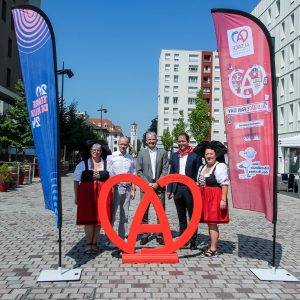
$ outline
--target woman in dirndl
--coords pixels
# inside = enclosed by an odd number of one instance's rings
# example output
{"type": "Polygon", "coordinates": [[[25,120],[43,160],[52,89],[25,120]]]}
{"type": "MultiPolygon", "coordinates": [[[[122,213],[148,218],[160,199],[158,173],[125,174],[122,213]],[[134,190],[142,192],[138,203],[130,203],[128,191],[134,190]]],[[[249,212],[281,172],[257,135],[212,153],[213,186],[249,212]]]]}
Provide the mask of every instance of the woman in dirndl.
{"type": "Polygon", "coordinates": [[[208,227],[211,243],[208,249],[203,252],[203,256],[210,257],[214,256],[217,252],[218,247],[219,233],[218,224],[222,224],[229,223],[228,206],[228,199],[227,199],[229,180],[227,167],[225,163],[224,155],[227,151],[226,147],[221,143],[217,141],[207,142],[206,141],[199,144],[194,151],[196,152],[200,150],[201,154],[205,159],[206,164],[202,165],[199,169],[197,177],[197,184],[198,184],[202,195],[203,207],[201,219],[201,223],[207,223],[208,227]]]}
{"type": "Polygon", "coordinates": [[[100,251],[97,247],[97,242],[101,227],[100,216],[98,206],[99,208],[99,201],[108,201],[107,205],[108,211],[107,213],[110,219],[110,203],[111,195],[109,195],[108,199],[100,199],[99,196],[101,189],[105,181],[109,178],[109,174],[106,168],[106,161],[101,158],[102,149],[100,144],[96,143],[92,145],[90,152],[90,157],[88,160],[82,161],[77,165],[74,174],[74,182],[75,204],[77,204],[77,225],[84,225],[86,240],[85,254],[96,254],[100,251]]]}

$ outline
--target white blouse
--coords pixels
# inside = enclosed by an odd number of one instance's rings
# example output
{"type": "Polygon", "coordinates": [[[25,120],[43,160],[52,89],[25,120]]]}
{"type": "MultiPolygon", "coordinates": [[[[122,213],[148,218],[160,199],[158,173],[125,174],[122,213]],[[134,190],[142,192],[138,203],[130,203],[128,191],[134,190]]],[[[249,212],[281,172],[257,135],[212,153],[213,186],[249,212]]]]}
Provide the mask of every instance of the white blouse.
{"type": "Polygon", "coordinates": [[[226,164],[224,163],[220,163],[216,162],[214,166],[211,168],[210,172],[205,174],[204,175],[204,171],[206,168],[206,164],[204,167],[202,166],[199,168],[197,176],[197,184],[199,181],[199,176],[202,175],[205,177],[206,174],[208,174],[210,175],[213,171],[216,165],[215,174],[214,172],[217,181],[221,186],[224,185],[229,185],[228,169],[226,164]]]}
{"type": "MultiPolygon", "coordinates": [[[[84,161],[81,161],[76,167],[73,176],[74,181],[78,181],[79,182],[81,181],[81,177],[82,173],[85,169],[85,165],[84,161]]],[[[99,168],[94,171],[102,171],[104,170],[104,166],[102,158],[101,160],[101,164],[99,168]]],[[[91,159],[88,159],[88,169],[93,171],[91,159]]]]}

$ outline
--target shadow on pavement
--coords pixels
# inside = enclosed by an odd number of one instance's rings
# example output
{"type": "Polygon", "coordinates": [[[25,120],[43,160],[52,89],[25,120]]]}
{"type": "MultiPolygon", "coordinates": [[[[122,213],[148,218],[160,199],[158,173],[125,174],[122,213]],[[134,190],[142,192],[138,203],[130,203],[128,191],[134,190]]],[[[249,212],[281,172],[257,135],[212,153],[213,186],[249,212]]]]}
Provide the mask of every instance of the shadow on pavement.
{"type": "MultiPolygon", "coordinates": [[[[266,261],[270,264],[272,264],[273,250],[273,241],[257,237],[248,236],[240,234],[238,234],[238,257],[246,257],[266,261]]],[[[282,245],[276,242],[275,268],[279,266],[282,255],[282,245]]]]}
{"type": "Polygon", "coordinates": [[[107,239],[106,238],[104,234],[100,234],[98,239],[98,243],[99,253],[95,254],[86,254],[84,253],[86,245],[86,241],[84,237],[66,253],[66,256],[68,256],[75,260],[75,264],[73,268],[77,268],[85,264],[91,260],[93,260],[99,255],[105,251],[107,249],[104,249],[103,245],[107,239]],[[100,244],[100,249],[99,247],[100,244]]]}

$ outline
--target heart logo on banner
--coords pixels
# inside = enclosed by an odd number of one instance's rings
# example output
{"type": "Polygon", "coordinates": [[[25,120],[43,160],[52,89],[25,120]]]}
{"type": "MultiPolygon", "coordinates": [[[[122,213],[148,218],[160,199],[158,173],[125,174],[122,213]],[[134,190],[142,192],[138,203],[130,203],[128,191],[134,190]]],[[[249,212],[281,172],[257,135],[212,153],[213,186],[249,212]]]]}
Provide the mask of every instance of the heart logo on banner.
{"type": "Polygon", "coordinates": [[[139,233],[146,232],[162,232],[164,239],[165,245],[157,248],[142,248],[142,253],[153,254],[169,254],[174,252],[190,240],[197,228],[200,221],[202,210],[202,200],[199,188],[191,178],[180,174],[171,174],[159,179],[157,182],[160,187],[163,187],[171,183],[178,183],[185,184],[191,191],[193,198],[194,207],[192,217],[186,230],[177,239],[173,240],[171,232],[170,225],[163,207],[160,200],[157,196],[153,189],[149,186],[147,182],[135,175],[129,174],[119,174],[108,179],[102,187],[99,197],[99,210],[101,225],[109,239],[120,249],[127,253],[134,253],[135,249],[135,244],[139,233]],[[130,228],[127,242],[122,239],[114,230],[110,223],[109,217],[107,214],[107,207],[108,203],[107,199],[112,187],[121,182],[130,182],[140,187],[144,194],[144,195],[139,204],[130,228]],[[156,212],[160,224],[142,224],[142,219],[149,204],[152,204],[156,212]]]}
{"type": "Polygon", "coordinates": [[[229,85],[232,92],[237,96],[241,98],[250,98],[257,95],[263,88],[267,82],[266,73],[263,67],[259,65],[255,65],[245,71],[245,70],[239,68],[233,70],[229,76],[229,85]]]}

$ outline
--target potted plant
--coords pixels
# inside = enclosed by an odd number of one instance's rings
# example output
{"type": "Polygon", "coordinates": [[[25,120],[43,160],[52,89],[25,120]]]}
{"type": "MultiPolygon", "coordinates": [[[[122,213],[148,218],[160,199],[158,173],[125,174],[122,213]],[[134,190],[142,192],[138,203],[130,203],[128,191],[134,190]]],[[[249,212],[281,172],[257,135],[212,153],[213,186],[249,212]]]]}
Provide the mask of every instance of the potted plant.
{"type": "Polygon", "coordinates": [[[10,172],[7,164],[2,164],[0,167],[0,192],[7,192],[9,182],[10,183],[12,179],[12,177],[11,172],[10,172]]]}

